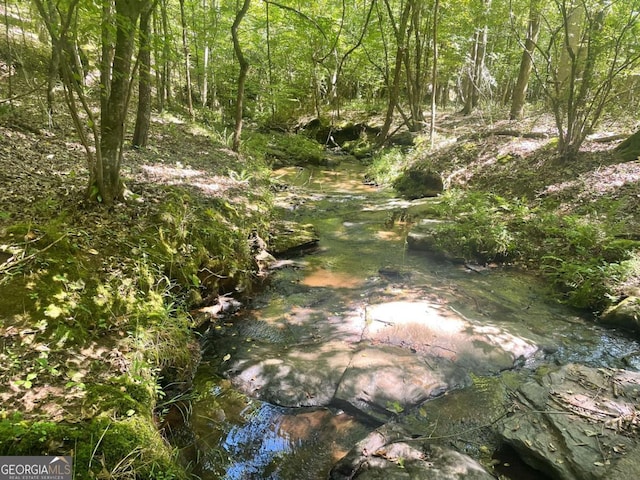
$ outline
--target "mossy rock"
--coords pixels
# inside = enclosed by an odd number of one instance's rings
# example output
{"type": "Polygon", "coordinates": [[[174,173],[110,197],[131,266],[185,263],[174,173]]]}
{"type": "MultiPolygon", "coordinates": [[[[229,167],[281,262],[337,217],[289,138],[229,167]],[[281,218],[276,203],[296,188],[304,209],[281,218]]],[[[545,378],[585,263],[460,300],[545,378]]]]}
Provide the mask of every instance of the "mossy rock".
{"type": "Polygon", "coordinates": [[[441,175],[428,167],[414,167],[408,169],[394,182],[393,187],[404,197],[411,199],[415,199],[429,197],[434,197],[440,195],[444,189],[444,184],[441,175]]]}
{"type": "Polygon", "coordinates": [[[619,144],[616,150],[624,161],[634,161],[640,157],[640,131],[638,131],[619,144]]]}
{"type": "Polygon", "coordinates": [[[618,303],[606,309],[602,314],[599,319],[601,323],[611,326],[615,326],[640,333],[640,297],[631,296],[624,299],[618,303]]]}
{"type": "Polygon", "coordinates": [[[268,246],[268,251],[275,256],[281,256],[314,247],[318,244],[319,238],[313,225],[307,224],[305,225],[294,222],[281,220],[273,223],[268,246]]]}

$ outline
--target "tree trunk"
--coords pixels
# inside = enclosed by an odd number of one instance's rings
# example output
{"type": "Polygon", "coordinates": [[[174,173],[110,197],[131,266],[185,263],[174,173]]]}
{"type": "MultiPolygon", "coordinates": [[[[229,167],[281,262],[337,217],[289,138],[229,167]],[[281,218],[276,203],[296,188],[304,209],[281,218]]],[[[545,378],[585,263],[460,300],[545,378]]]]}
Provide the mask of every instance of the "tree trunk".
{"type": "MultiPolygon", "coordinates": [[[[411,117],[408,127],[410,131],[418,131],[424,126],[425,120],[422,108],[424,93],[424,87],[426,80],[423,74],[424,48],[424,40],[422,37],[424,29],[421,24],[422,13],[420,4],[414,0],[410,0],[412,7],[411,21],[409,30],[413,35],[415,44],[413,49],[405,48],[405,63],[407,82],[407,98],[409,105],[411,117]]],[[[407,37],[412,37],[409,33],[407,37]]]]}
{"type": "Polygon", "coordinates": [[[135,127],[132,142],[132,146],[142,148],[147,145],[150,122],[151,106],[151,47],[150,42],[151,26],[150,19],[156,4],[155,0],[153,3],[149,3],[146,9],[142,13],[140,19],[139,42],[139,53],[138,57],[139,65],[139,75],[138,104],[135,127]]]}
{"type": "MultiPolygon", "coordinates": [[[[474,37],[474,41],[471,53],[470,64],[468,67],[468,73],[465,78],[464,93],[464,105],[462,113],[466,115],[470,114],[478,104],[480,97],[483,79],[485,64],[485,56],[488,37],[488,27],[485,20],[485,25],[480,29],[477,30],[474,37]]],[[[483,5],[485,9],[485,15],[487,15],[491,6],[491,0],[483,0],[483,5]]]]}
{"type": "Polygon", "coordinates": [[[144,1],[116,0],[116,40],[113,59],[112,71],[111,90],[105,105],[105,110],[102,114],[100,146],[102,165],[96,165],[96,169],[102,170],[94,172],[94,178],[102,180],[97,183],[98,190],[102,200],[108,206],[123,195],[124,187],[119,174],[123,151],[126,115],[128,104],[132,58],[135,45],[136,26],[144,1]]]}
{"type": "Polygon", "coordinates": [[[110,95],[112,75],[112,67],[114,52],[113,24],[117,21],[114,17],[113,2],[109,1],[104,1],[102,11],[101,42],[100,75],[100,92],[101,116],[101,124],[104,120],[103,114],[106,110],[106,105],[110,95]]]}
{"type": "Polygon", "coordinates": [[[404,54],[406,46],[407,26],[412,6],[412,2],[406,2],[401,18],[399,27],[394,21],[391,8],[388,0],[384,1],[393,24],[396,37],[396,57],[392,83],[389,88],[387,108],[385,116],[385,121],[378,136],[378,144],[381,145],[387,140],[393,118],[393,114],[398,102],[403,61],[404,61],[404,54]]]}
{"type": "Polygon", "coordinates": [[[7,44],[7,56],[6,60],[8,64],[8,80],[7,84],[8,88],[7,97],[9,100],[10,109],[13,111],[14,104],[13,103],[13,71],[12,48],[10,37],[10,16],[8,8],[8,4],[7,0],[4,0],[3,9],[4,7],[5,23],[5,37],[7,44]]]}
{"type": "Polygon", "coordinates": [[[239,152],[243,121],[243,115],[244,93],[246,80],[250,65],[244,56],[238,36],[238,29],[241,22],[248,10],[250,5],[250,0],[244,0],[242,7],[237,13],[231,29],[234,49],[240,68],[238,80],[237,91],[235,115],[235,125],[232,150],[236,152],[239,152]]]}
{"type": "Polygon", "coordinates": [[[438,84],[437,79],[438,57],[438,24],[439,0],[434,0],[432,32],[432,56],[431,95],[431,104],[430,127],[429,135],[431,148],[433,148],[435,143],[435,127],[436,111],[438,84]]]}
{"type": "Polygon", "coordinates": [[[186,96],[188,112],[191,120],[193,121],[195,117],[193,106],[191,76],[190,55],[187,36],[187,28],[184,7],[184,0],[179,0],[182,31],[182,41],[185,60],[186,88],[186,96]]]}
{"type": "Polygon", "coordinates": [[[50,127],[54,126],[53,117],[55,113],[55,88],[60,75],[60,71],[61,45],[59,39],[59,24],[56,11],[55,6],[51,0],[45,0],[47,1],[35,3],[41,15],[46,16],[45,22],[48,22],[49,26],[53,31],[50,35],[51,51],[51,56],[49,60],[47,79],[47,109],[49,125],[50,127]]]}
{"type": "Polygon", "coordinates": [[[165,107],[171,104],[172,97],[171,78],[171,50],[168,20],[167,3],[168,0],[160,0],[161,8],[161,17],[162,37],[163,41],[162,48],[162,62],[160,68],[161,87],[158,92],[159,98],[160,110],[164,110],[165,107]]]}
{"type": "Polygon", "coordinates": [[[517,80],[512,96],[512,102],[510,112],[510,119],[514,120],[522,118],[524,112],[524,108],[529,79],[531,73],[533,62],[533,56],[540,29],[540,5],[539,0],[531,0],[527,36],[521,61],[520,68],[517,80]]]}
{"type": "MultiPolygon", "coordinates": [[[[269,95],[269,100],[271,115],[271,120],[274,121],[275,119],[275,103],[273,87],[273,68],[271,46],[271,34],[270,21],[269,2],[265,2],[265,6],[266,10],[265,12],[266,18],[266,43],[267,51],[268,73],[269,95]]],[[[314,97],[317,98],[315,94],[314,92],[314,97]]]]}

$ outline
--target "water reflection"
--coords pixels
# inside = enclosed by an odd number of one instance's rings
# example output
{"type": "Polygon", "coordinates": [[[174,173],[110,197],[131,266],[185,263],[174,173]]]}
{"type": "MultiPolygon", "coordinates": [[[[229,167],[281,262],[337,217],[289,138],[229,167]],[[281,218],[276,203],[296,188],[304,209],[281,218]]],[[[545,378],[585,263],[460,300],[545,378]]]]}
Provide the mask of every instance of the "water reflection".
{"type": "Polygon", "coordinates": [[[346,413],[333,408],[287,408],[260,401],[239,393],[228,381],[217,376],[211,364],[205,361],[200,367],[194,380],[200,394],[192,403],[189,424],[183,426],[182,432],[174,431],[174,443],[181,447],[184,461],[192,465],[191,472],[202,480],[249,480],[280,479],[313,480],[326,477],[332,465],[345,455],[352,446],[369,432],[371,427],[363,425],[346,413]]]}

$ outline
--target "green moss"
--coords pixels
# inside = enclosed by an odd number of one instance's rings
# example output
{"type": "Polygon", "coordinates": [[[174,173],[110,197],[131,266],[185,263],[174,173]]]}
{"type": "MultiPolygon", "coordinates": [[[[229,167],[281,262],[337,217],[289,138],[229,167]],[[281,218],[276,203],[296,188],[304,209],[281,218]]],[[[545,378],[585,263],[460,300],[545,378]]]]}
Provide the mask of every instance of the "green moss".
{"type": "Polygon", "coordinates": [[[177,479],[186,478],[186,474],[176,463],[171,452],[159,434],[150,417],[134,415],[117,421],[104,417],[99,417],[90,421],[73,424],[23,420],[18,414],[0,421],[0,455],[73,455],[75,478],[101,478],[177,479]]]}
{"type": "Polygon", "coordinates": [[[114,418],[128,417],[135,413],[142,413],[150,416],[156,400],[156,392],[149,387],[149,382],[134,381],[128,376],[121,376],[119,377],[114,377],[109,384],[92,384],[87,386],[87,391],[85,399],[85,408],[90,409],[94,409],[100,412],[111,412],[114,418]]]}

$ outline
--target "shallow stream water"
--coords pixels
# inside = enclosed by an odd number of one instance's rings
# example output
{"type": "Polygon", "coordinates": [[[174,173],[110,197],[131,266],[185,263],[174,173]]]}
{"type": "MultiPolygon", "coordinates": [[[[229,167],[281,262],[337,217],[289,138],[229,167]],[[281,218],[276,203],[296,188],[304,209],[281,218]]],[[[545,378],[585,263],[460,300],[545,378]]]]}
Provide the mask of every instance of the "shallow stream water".
{"type": "MultiPolygon", "coordinates": [[[[506,328],[511,334],[532,340],[539,348],[536,354],[525,357],[517,367],[526,372],[544,363],[580,362],[593,366],[623,367],[623,357],[640,350],[638,343],[617,332],[600,328],[590,320],[548,299],[540,283],[526,274],[498,267],[480,272],[407,249],[406,238],[409,227],[400,214],[420,203],[397,200],[390,193],[362,184],[363,170],[356,164],[344,164],[334,169],[289,168],[276,172],[285,188],[278,198],[286,219],[313,224],[321,237],[317,248],[303,256],[296,257],[271,276],[268,283],[247,308],[212,326],[205,335],[203,360],[194,380],[195,399],[184,413],[186,424],[176,441],[195,474],[204,479],[326,479],[332,465],[381,422],[380,415],[358,412],[336,394],[335,385],[339,383],[345,366],[352,364],[355,352],[362,352],[363,330],[369,308],[374,305],[391,305],[399,316],[412,315],[411,306],[417,303],[441,313],[441,319],[453,315],[495,328],[506,328]]],[[[405,406],[389,400],[385,413],[402,413],[405,406]]],[[[398,345],[411,352],[434,345],[398,345]]],[[[474,409],[472,394],[467,408],[474,409]]],[[[440,346],[443,358],[450,354],[440,346]]]]}

